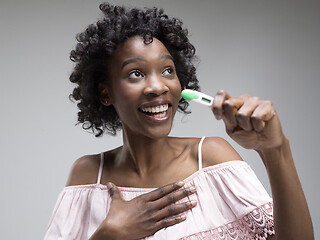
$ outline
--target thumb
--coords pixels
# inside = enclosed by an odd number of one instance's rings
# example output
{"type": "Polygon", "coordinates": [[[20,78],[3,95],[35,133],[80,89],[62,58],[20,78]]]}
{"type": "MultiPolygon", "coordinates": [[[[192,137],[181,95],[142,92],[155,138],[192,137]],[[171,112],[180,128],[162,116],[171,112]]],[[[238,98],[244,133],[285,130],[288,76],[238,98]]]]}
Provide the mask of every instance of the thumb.
{"type": "Polygon", "coordinates": [[[108,185],[107,186],[110,196],[111,194],[112,199],[121,199],[123,200],[122,194],[121,193],[117,186],[110,182],[106,184],[108,185]]]}

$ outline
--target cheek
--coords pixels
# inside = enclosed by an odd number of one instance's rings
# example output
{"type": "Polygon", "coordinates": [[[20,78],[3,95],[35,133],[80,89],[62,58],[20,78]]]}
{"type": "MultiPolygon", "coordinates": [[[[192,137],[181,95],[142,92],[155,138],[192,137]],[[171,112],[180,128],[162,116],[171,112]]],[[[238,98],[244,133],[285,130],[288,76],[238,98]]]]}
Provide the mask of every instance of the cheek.
{"type": "Polygon", "coordinates": [[[120,90],[119,92],[118,90],[117,97],[117,102],[130,102],[131,99],[132,101],[132,95],[131,91],[125,90],[120,90]]]}
{"type": "Polygon", "coordinates": [[[179,80],[177,79],[172,85],[171,87],[172,95],[179,100],[180,100],[181,96],[181,85],[179,80]]]}
{"type": "Polygon", "coordinates": [[[137,87],[133,86],[129,84],[121,84],[115,88],[113,92],[115,93],[115,104],[118,105],[129,105],[132,103],[134,103],[134,101],[137,97],[138,96],[138,92],[137,87]]]}

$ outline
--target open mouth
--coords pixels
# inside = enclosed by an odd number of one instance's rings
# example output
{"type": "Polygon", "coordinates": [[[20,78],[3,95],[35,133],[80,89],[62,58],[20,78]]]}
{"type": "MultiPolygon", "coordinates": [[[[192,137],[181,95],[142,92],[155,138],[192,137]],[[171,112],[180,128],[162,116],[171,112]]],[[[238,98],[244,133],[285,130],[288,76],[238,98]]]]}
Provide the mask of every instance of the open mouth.
{"type": "Polygon", "coordinates": [[[156,106],[145,107],[141,107],[140,106],[139,111],[153,118],[158,119],[162,119],[166,118],[169,107],[170,107],[169,104],[163,104],[156,106]]]}

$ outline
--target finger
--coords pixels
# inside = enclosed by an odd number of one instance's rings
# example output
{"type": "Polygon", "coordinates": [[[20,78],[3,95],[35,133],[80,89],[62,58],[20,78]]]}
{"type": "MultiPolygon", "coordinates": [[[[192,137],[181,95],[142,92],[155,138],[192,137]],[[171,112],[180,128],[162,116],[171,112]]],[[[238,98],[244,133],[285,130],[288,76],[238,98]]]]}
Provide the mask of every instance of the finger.
{"type": "Polygon", "coordinates": [[[120,191],[117,186],[112,183],[108,182],[110,183],[107,183],[107,187],[110,195],[112,199],[123,199],[122,195],[120,191]]]}
{"type": "Polygon", "coordinates": [[[274,107],[271,101],[263,101],[255,110],[252,115],[251,120],[252,125],[255,131],[259,132],[262,131],[265,126],[265,123],[271,120],[276,114],[274,107]]]}
{"type": "Polygon", "coordinates": [[[154,201],[153,205],[154,209],[161,209],[178,201],[195,193],[196,191],[197,190],[193,187],[189,188],[186,188],[180,189],[176,191],[166,195],[161,198],[157,199],[159,200],[154,201]]]}
{"type": "Polygon", "coordinates": [[[164,228],[175,225],[176,224],[177,224],[186,220],[186,215],[182,214],[180,215],[171,217],[163,219],[159,221],[155,224],[155,227],[157,231],[163,228],[164,228]]]}
{"type": "Polygon", "coordinates": [[[221,91],[218,91],[214,98],[212,105],[212,109],[213,113],[217,120],[218,120],[222,119],[223,111],[223,104],[227,99],[231,98],[231,95],[230,95],[226,92],[223,90],[219,90],[221,91]]]}
{"type": "Polygon", "coordinates": [[[143,197],[148,201],[154,201],[160,198],[161,198],[166,195],[177,190],[183,186],[184,184],[184,182],[176,182],[157,189],[145,194],[141,195],[141,197],[143,197]]]}
{"type": "Polygon", "coordinates": [[[236,117],[237,112],[239,108],[243,105],[244,101],[245,100],[241,97],[237,97],[239,98],[231,98],[227,100],[223,103],[223,119],[225,123],[227,129],[231,129],[235,128],[238,124],[236,117]]]}
{"type": "Polygon", "coordinates": [[[155,219],[158,220],[159,220],[177,215],[178,215],[196,206],[197,204],[198,203],[194,200],[193,200],[182,203],[176,204],[172,204],[163,208],[155,213],[155,219]]]}
{"type": "Polygon", "coordinates": [[[239,110],[238,111],[236,115],[237,120],[239,127],[246,131],[250,131],[254,128],[253,127],[251,123],[251,118],[252,114],[260,103],[261,103],[261,99],[257,97],[250,97],[246,99],[246,100],[239,110]]]}

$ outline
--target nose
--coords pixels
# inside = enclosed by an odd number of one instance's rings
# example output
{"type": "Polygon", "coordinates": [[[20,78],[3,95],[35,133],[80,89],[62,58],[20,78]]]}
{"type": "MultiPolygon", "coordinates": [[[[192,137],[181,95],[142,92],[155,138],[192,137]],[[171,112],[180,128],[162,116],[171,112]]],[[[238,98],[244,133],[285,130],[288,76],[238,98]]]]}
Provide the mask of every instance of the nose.
{"type": "Polygon", "coordinates": [[[145,83],[144,94],[147,96],[159,96],[164,94],[168,92],[169,90],[168,86],[166,85],[166,81],[160,76],[156,74],[149,76],[147,79],[146,77],[145,83]]]}

